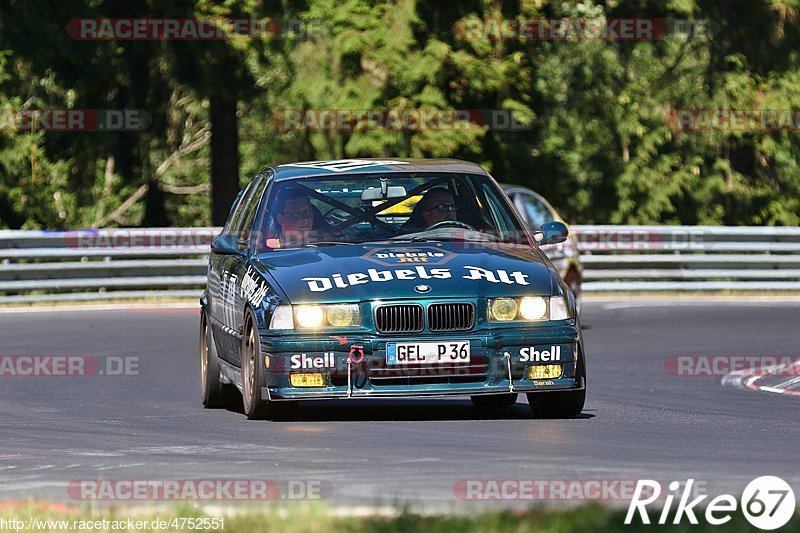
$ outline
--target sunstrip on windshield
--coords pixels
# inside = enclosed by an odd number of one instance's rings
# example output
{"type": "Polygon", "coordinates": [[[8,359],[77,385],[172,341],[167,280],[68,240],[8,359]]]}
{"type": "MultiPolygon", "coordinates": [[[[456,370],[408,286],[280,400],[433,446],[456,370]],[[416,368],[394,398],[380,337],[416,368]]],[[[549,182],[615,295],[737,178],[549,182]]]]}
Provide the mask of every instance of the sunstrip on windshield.
{"type": "Polygon", "coordinates": [[[410,163],[405,161],[389,160],[376,160],[354,159],[346,159],[348,160],[327,161],[298,163],[281,165],[281,167],[289,167],[308,168],[326,170],[338,173],[367,168],[375,166],[394,165],[405,165],[410,163]]]}

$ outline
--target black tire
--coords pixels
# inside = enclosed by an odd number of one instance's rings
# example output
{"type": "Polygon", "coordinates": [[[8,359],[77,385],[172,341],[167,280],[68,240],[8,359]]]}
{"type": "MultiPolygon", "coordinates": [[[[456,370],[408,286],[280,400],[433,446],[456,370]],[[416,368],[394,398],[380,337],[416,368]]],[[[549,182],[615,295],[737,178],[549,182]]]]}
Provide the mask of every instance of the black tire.
{"type": "Polygon", "coordinates": [[[577,373],[578,376],[583,378],[584,386],[583,390],[553,392],[531,393],[527,394],[528,402],[533,413],[538,418],[567,418],[580,415],[585,405],[586,389],[586,373],[583,353],[580,349],[577,373]]]}
{"type": "Polygon", "coordinates": [[[232,397],[231,386],[221,383],[218,357],[215,344],[211,338],[206,314],[203,309],[201,316],[199,343],[201,399],[205,408],[224,408],[231,404],[232,397]]]}
{"type": "Polygon", "coordinates": [[[261,389],[264,384],[262,365],[262,355],[256,327],[251,313],[247,312],[245,319],[245,325],[242,340],[242,396],[244,413],[249,420],[280,419],[288,416],[296,405],[296,402],[277,402],[262,398],[261,389]]]}
{"type": "Polygon", "coordinates": [[[514,405],[518,398],[518,393],[506,393],[508,394],[478,395],[470,397],[474,407],[483,409],[508,407],[514,405]]]}

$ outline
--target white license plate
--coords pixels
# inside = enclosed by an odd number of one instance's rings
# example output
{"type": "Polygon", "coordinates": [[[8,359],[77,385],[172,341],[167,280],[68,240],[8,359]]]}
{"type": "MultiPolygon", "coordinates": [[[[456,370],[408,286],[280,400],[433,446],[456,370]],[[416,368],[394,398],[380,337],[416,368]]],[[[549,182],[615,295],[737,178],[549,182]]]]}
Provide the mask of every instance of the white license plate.
{"type": "Polygon", "coordinates": [[[445,342],[394,343],[389,341],[386,346],[386,361],[388,365],[404,365],[459,362],[468,363],[471,355],[469,341],[449,341],[445,342]]]}

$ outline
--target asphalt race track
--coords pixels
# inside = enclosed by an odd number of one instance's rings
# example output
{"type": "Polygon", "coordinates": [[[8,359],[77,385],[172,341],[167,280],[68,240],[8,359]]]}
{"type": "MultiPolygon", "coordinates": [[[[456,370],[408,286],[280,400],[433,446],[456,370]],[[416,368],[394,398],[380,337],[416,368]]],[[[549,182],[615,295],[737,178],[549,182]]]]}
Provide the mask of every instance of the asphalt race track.
{"type": "Polygon", "coordinates": [[[76,503],[66,489],[70,481],[106,479],[226,479],[324,480],[331,485],[333,505],[382,505],[403,502],[422,507],[451,508],[489,504],[462,501],[453,494],[458,479],[632,480],[650,478],[664,481],[694,479],[704,482],[711,493],[740,493],[749,480],[762,475],[780,475],[798,491],[800,480],[797,455],[800,438],[800,397],[722,385],[721,377],[673,376],[664,367],[670,355],[800,355],[800,302],[780,301],[745,302],[613,301],[586,301],[584,311],[589,393],[583,417],[565,420],[533,420],[523,395],[515,407],[487,414],[474,410],[468,399],[314,402],[301,407],[294,421],[250,422],[238,411],[204,409],[200,403],[197,351],[198,314],[192,309],[50,311],[0,314],[0,355],[74,355],[117,358],[138,357],[138,374],[47,377],[0,376],[0,501],[32,497],[76,503]]]}

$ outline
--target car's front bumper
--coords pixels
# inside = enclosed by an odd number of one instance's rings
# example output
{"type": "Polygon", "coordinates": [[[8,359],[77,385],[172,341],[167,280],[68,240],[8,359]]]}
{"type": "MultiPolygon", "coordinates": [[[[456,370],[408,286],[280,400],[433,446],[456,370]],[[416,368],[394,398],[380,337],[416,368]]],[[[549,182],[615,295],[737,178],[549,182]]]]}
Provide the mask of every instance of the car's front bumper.
{"type": "Polygon", "coordinates": [[[584,389],[584,378],[578,374],[578,329],[573,323],[559,325],[524,328],[501,328],[463,334],[454,333],[418,336],[350,336],[346,337],[306,336],[261,336],[261,343],[265,381],[262,385],[262,397],[278,400],[402,397],[425,397],[517,393],[533,393],[584,389]],[[471,362],[462,364],[411,365],[403,366],[386,364],[386,342],[452,341],[469,340],[471,349],[471,362]],[[526,379],[526,367],[539,364],[563,364],[562,376],[556,379],[526,379]],[[293,387],[289,375],[294,373],[321,373],[325,375],[325,387],[293,387]],[[551,350],[558,349],[559,360],[555,361],[523,361],[522,349],[551,350]],[[296,369],[299,360],[305,366],[296,369]],[[296,368],[291,368],[293,355],[296,368]]]}

